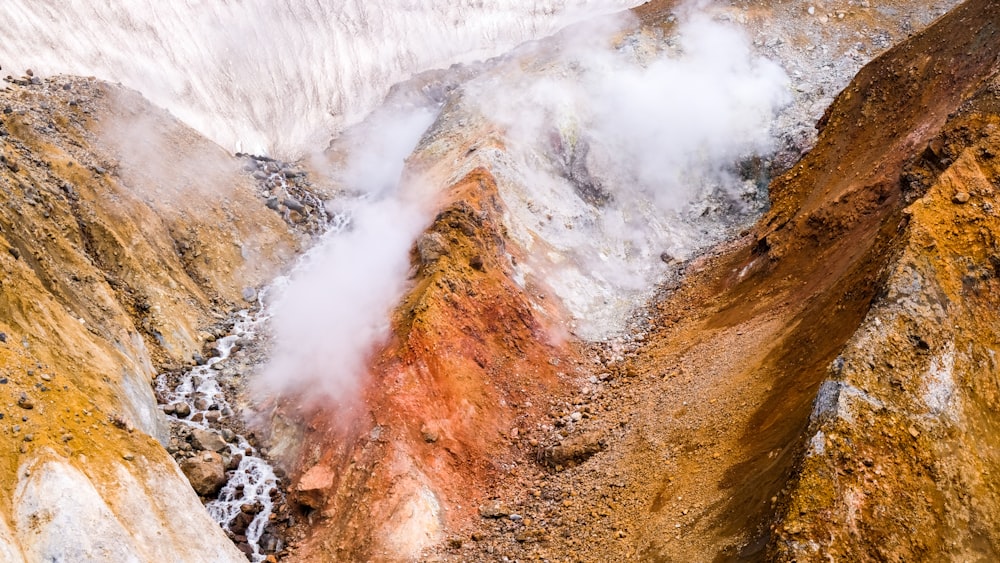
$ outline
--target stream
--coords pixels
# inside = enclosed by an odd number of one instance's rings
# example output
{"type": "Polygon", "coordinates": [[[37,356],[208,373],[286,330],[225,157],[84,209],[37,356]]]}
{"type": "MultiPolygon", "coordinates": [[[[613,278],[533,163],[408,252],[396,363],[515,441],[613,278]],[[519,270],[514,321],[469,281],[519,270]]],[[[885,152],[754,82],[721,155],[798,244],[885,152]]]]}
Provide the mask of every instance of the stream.
{"type": "Polygon", "coordinates": [[[266,317],[243,310],[236,313],[231,333],[216,341],[214,348],[217,355],[174,378],[162,373],[156,380],[157,395],[168,405],[166,411],[172,422],[194,429],[206,430],[216,434],[225,441],[225,449],[221,452],[229,467],[236,467],[227,471],[227,481],[216,498],[206,504],[206,509],[222,528],[233,535],[237,544],[249,546],[248,558],[256,563],[264,561],[268,552],[275,552],[282,548],[280,540],[270,537],[262,543],[267,525],[275,508],[275,500],[282,496],[274,469],[249,442],[245,437],[224,427],[228,419],[237,415],[228,400],[218,379],[222,362],[228,360],[237,347],[255,338],[266,317]]]}

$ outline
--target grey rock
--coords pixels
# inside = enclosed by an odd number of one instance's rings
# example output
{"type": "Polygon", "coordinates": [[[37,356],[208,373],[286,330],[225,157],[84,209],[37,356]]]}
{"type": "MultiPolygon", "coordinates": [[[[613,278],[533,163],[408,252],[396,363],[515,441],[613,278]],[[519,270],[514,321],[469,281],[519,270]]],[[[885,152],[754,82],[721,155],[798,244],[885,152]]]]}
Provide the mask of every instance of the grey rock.
{"type": "Polygon", "coordinates": [[[180,402],[173,405],[174,414],[180,418],[184,418],[191,415],[191,406],[184,402],[180,402]]]}
{"type": "Polygon", "coordinates": [[[422,235],[417,242],[417,249],[422,263],[426,265],[434,262],[449,253],[444,239],[441,234],[434,232],[430,232],[422,235]]]}
{"type": "Polygon", "coordinates": [[[301,214],[305,214],[306,210],[302,203],[297,200],[293,198],[284,198],[281,202],[284,206],[291,210],[295,211],[301,214]]]}
{"type": "Polygon", "coordinates": [[[245,287],[242,291],[242,298],[248,302],[252,302],[256,301],[257,297],[257,292],[255,288],[251,287],[245,287]]]}

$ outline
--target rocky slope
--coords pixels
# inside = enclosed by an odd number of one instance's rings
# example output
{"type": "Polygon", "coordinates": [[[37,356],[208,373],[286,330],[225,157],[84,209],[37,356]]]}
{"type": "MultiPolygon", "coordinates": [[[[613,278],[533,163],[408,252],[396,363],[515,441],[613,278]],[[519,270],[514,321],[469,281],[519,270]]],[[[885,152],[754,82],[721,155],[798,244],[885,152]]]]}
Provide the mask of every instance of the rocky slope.
{"type": "Polygon", "coordinates": [[[992,311],[992,222],[991,102],[998,51],[996,4],[971,1],[925,32],[866,67],[826,113],[815,149],[771,185],[772,209],[744,237],[689,265],[683,283],[669,289],[641,323],[645,337],[611,373],[613,384],[589,384],[550,411],[557,424],[567,411],[589,414],[552,453],[565,462],[529,470],[506,489],[484,516],[499,516],[454,537],[445,559],[656,560],[891,560],[992,559],[994,552],[990,456],[992,311]]]}
{"type": "Polygon", "coordinates": [[[377,106],[389,87],[413,73],[501,54],[522,42],[551,34],[571,21],[636,5],[639,0],[481,0],[443,4],[422,0],[406,3],[351,0],[334,5],[315,0],[295,0],[278,4],[265,0],[198,5],[141,1],[72,5],[50,0],[9,0],[0,5],[0,18],[7,22],[6,40],[0,47],[0,65],[8,69],[32,68],[40,76],[67,74],[96,77],[131,87],[226,149],[289,158],[308,154],[346,126],[357,122],[377,106]]]}
{"type": "Polygon", "coordinates": [[[158,370],[190,364],[205,340],[207,330],[241,299],[242,288],[265,283],[299,248],[288,226],[257,197],[255,186],[230,156],[131,92],[93,80],[60,78],[51,80],[27,80],[0,90],[0,187],[3,191],[0,213],[0,262],[4,271],[0,296],[0,341],[3,442],[0,535],[4,560],[147,561],[153,560],[236,561],[244,559],[202,508],[197,496],[166,451],[167,427],[153,396],[151,383],[158,370]]]}

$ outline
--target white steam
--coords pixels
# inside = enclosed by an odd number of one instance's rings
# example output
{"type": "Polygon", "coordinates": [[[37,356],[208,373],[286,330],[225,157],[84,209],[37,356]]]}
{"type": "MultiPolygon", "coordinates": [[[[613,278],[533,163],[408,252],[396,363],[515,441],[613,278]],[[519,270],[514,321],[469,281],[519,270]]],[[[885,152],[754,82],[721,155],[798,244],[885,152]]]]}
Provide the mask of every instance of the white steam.
{"type": "Polygon", "coordinates": [[[327,142],[331,134],[371,111],[391,86],[416,72],[499,54],[526,40],[550,34],[575,19],[636,4],[635,0],[488,0],[448,2],[429,0],[388,1],[256,0],[226,1],[216,0],[3,0],[0,5],[4,41],[0,42],[0,66],[16,75],[31,67],[36,73],[90,75],[131,87],[227,149],[293,158],[327,142]]]}
{"type": "MultiPolygon", "coordinates": [[[[526,271],[549,284],[580,322],[577,333],[595,339],[623,326],[620,315],[664,275],[663,251],[682,259],[724,237],[738,221],[752,215],[758,186],[749,186],[733,171],[738,160],[772,150],[771,121],[787,97],[787,79],[777,66],[754,55],[740,31],[691,12],[677,30],[676,42],[663,50],[663,39],[624,34],[622,21],[606,27],[575,27],[532,53],[521,53],[463,86],[434,125],[432,138],[454,147],[477,147],[485,123],[497,123],[503,131],[502,148],[482,148],[449,165],[459,169],[486,165],[496,176],[509,210],[508,230],[531,255],[526,271]],[[612,38],[625,36],[615,49],[612,38]]],[[[366,129],[355,137],[355,149],[337,176],[350,188],[369,195],[355,206],[351,231],[330,235],[295,274],[274,308],[276,350],[261,382],[269,390],[307,390],[314,395],[343,400],[359,389],[375,347],[388,335],[389,313],[405,292],[411,244],[431,220],[436,186],[398,182],[402,163],[431,122],[431,112],[387,110],[369,119],[366,129]]],[[[456,156],[427,141],[416,149],[422,161],[456,156]]]]}
{"type": "Polygon", "coordinates": [[[285,283],[276,284],[279,293],[271,308],[275,341],[270,362],[256,382],[259,392],[266,393],[290,389],[304,391],[317,400],[351,400],[357,391],[373,348],[389,335],[389,315],[404,293],[410,264],[409,253],[414,239],[424,230],[433,211],[433,196],[415,181],[406,183],[407,191],[399,188],[405,160],[437,114],[426,108],[384,111],[367,122],[337,181],[359,195],[345,204],[346,228],[328,233],[303,259],[285,283]]]}
{"type": "Polygon", "coordinates": [[[575,30],[556,55],[538,68],[526,71],[512,65],[477,80],[468,87],[483,114],[499,122],[506,130],[508,154],[496,164],[503,181],[502,195],[512,211],[510,230],[524,247],[536,249],[524,270],[548,283],[580,322],[576,330],[582,337],[601,338],[620,327],[623,315],[668,271],[666,262],[682,261],[731,233],[735,226],[751,221],[766,201],[757,180],[737,175],[738,164],[757,155],[766,156],[776,146],[770,127],[778,110],[789,101],[788,79],[778,65],[755,55],[740,29],[718,22],[699,12],[688,11],[666,49],[659,52],[662,40],[638,34],[624,36],[617,49],[608,49],[612,37],[622,36],[621,27],[575,30]]]}

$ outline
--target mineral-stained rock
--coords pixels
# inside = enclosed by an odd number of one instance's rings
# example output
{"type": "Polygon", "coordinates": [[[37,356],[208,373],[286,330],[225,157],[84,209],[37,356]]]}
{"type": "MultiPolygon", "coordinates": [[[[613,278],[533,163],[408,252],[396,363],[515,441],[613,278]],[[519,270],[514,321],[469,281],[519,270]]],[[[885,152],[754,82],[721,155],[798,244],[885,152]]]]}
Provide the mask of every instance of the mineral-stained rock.
{"type": "Polygon", "coordinates": [[[316,465],[307,471],[299,480],[294,489],[295,493],[294,497],[297,502],[314,509],[322,508],[323,507],[330,488],[334,482],[335,474],[330,468],[323,465],[316,465]]]}

